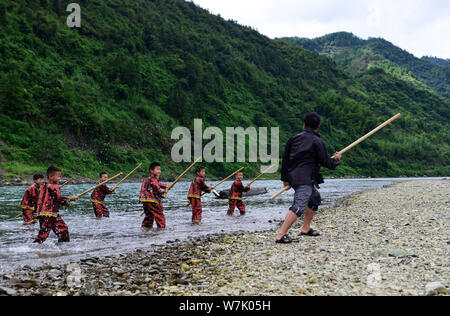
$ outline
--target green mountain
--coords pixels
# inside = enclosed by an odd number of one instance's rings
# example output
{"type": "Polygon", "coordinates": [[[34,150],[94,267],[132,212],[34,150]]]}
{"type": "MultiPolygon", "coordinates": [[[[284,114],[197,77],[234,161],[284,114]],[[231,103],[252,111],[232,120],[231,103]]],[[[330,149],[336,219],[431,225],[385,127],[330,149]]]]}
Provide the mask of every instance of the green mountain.
{"type": "Polygon", "coordinates": [[[361,73],[373,67],[384,69],[387,72],[403,80],[407,80],[420,86],[426,85],[441,95],[450,100],[450,69],[444,66],[448,61],[423,57],[425,58],[420,59],[385,40],[380,38],[370,38],[366,40],[361,39],[350,33],[344,32],[338,32],[314,39],[308,39],[295,37],[282,39],[300,45],[306,49],[329,57],[353,75],[361,73]]]}
{"type": "MultiPolygon", "coordinates": [[[[169,158],[174,141],[170,138],[172,129],[181,125],[192,129],[195,117],[203,119],[204,127],[217,126],[224,130],[228,126],[279,126],[281,145],[291,136],[301,130],[301,118],[306,112],[316,111],[323,116],[321,135],[329,144],[330,152],[341,149],[382,122],[399,112],[403,113],[402,119],[346,154],[337,175],[353,176],[450,175],[449,140],[450,102],[424,86],[407,81],[381,69],[368,69],[354,78],[329,58],[308,51],[297,45],[267,38],[252,29],[224,19],[183,0],[79,0],[83,15],[81,28],[70,29],[66,24],[68,1],[54,0],[3,0],[0,4],[0,171],[3,179],[44,170],[51,163],[61,166],[67,174],[94,177],[102,169],[110,172],[131,170],[138,162],[162,161],[164,175],[175,176],[186,164],[176,164],[169,158]]],[[[236,165],[229,163],[207,163],[208,175],[222,176],[236,169],[236,165]]],[[[247,176],[257,173],[257,164],[247,164],[247,176]]],[[[146,168],[142,168],[139,175],[144,175],[146,168]]]]}
{"type": "Polygon", "coordinates": [[[450,67],[450,59],[443,59],[435,57],[427,56],[423,56],[422,59],[436,64],[443,67],[450,67]]]}

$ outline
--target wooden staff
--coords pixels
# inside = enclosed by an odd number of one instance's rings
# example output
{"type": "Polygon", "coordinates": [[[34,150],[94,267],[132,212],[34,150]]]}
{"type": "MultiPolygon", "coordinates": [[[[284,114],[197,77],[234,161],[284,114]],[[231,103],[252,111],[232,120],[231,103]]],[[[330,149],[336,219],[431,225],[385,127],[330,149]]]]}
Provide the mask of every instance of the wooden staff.
{"type": "Polygon", "coordinates": [[[78,196],[79,198],[87,194],[98,187],[99,187],[110,182],[115,179],[121,176],[123,174],[122,172],[118,174],[109,179],[104,181],[89,189],[85,191],[79,195],[78,196]]]}
{"type": "MultiPolygon", "coordinates": [[[[222,180],[212,187],[211,186],[211,190],[213,190],[218,186],[220,185],[232,177],[236,174],[244,169],[246,167],[243,167],[241,168],[230,175],[224,179],[222,180]]],[[[185,206],[185,207],[189,206],[191,202],[189,201],[185,206]]],[[[207,193],[205,192],[200,195],[202,196],[207,193]]]]}
{"type": "MultiPolygon", "coordinates": [[[[200,157],[192,163],[171,185],[169,185],[164,193],[164,196],[173,188],[175,184],[181,180],[198,162],[203,158],[201,157],[200,157]]],[[[139,215],[142,217],[145,213],[146,212],[143,212],[139,215]]]]}
{"type": "Polygon", "coordinates": [[[166,193],[172,189],[176,183],[180,181],[197,163],[203,158],[201,157],[200,157],[192,163],[175,181],[172,184],[168,186],[165,193],[166,193]]]}
{"type": "MultiPolygon", "coordinates": [[[[397,119],[401,116],[401,113],[399,113],[393,117],[382,124],[356,141],[338,153],[343,154],[354,147],[362,142],[377,132],[391,123],[397,119]]],[[[291,189],[289,185],[282,190],[276,194],[271,197],[271,201],[272,200],[276,198],[285,192],[291,189]]],[[[335,157],[334,155],[333,158],[335,157]]]]}
{"type": "MultiPolygon", "coordinates": [[[[211,191],[213,190],[220,185],[232,177],[236,174],[243,170],[246,167],[243,167],[241,168],[230,175],[224,179],[222,180],[212,187],[211,186],[211,191]]],[[[206,192],[204,192],[203,191],[202,196],[206,194],[206,192]]]]}
{"type": "Polygon", "coordinates": [[[117,183],[112,189],[112,191],[115,191],[118,186],[122,183],[130,176],[139,168],[141,167],[143,163],[141,163],[128,174],[117,183]]]}
{"type": "Polygon", "coordinates": [[[230,175],[212,187],[212,191],[214,189],[232,177],[236,174],[242,171],[245,167],[243,167],[241,168],[230,175]]]}
{"type": "Polygon", "coordinates": [[[353,143],[338,153],[343,154],[354,147],[368,138],[380,130],[394,121],[400,117],[402,115],[399,113],[393,117],[373,130],[353,143]]]}
{"type": "Polygon", "coordinates": [[[22,212],[16,216],[15,219],[17,219],[23,216],[23,212],[22,212]]]}
{"type": "Polygon", "coordinates": [[[290,190],[291,187],[287,186],[288,187],[285,187],[279,192],[271,197],[271,200],[273,200],[285,192],[289,190],[290,190]]]}
{"type": "Polygon", "coordinates": [[[273,165],[269,167],[264,171],[256,177],[248,184],[246,185],[249,186],[250,186],[260,178],[264,175],[269,172],[269,170],[273,168],[274,167],[276,166],[274,165],[273,165]]]}
{"type": "MultiPolygon", "coordinates": [[[[271,165],[271,166],[266,169],[266,170],[261,173],[256,177],[248,184],[247,185],[246,187],[249,187],[260,178],[265,174],[269,172],[269,170],[273,168],[274,166],[275,168],[275,165],[271,165]]],[[[226,203],[223,204],[226,205],[229,203],[229,198],[226,203]]]]}
{"type": "Polygon", "coordinates": [[[60,188],[61,188],[67,185],[72,181],[75,179],[73,177],[69,179],[60,186],[60,188]]]}

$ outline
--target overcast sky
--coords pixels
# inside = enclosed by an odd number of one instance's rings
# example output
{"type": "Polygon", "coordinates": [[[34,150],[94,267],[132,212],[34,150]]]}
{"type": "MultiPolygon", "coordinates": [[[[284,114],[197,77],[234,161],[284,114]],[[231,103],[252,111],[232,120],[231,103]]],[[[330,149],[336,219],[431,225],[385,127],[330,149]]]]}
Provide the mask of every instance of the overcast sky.
{"type": "Polygon", "coordinates": [[[271,38],[287,36],[295,36],[312,38],[339,31],[347,31],[365,39],[369,37],[381,37],[419,57],[426,55],[436,56],[442,58],[450,58],[450,0],[194,0],[195,3],[215,14],[220,14],[223,18],[236,20],[241,24],[251,26],[271,38]]]}

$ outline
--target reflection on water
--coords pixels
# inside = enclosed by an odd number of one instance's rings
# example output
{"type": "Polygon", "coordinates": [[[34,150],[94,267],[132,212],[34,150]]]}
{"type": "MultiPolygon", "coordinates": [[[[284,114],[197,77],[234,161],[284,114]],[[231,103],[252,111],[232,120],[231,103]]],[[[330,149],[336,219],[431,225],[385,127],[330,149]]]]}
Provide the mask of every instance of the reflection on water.
{"type": "MultiPolygon", "coordinates": [[[[292,202],[293,191],[287,192],[274,201],[269,198],[283,187],[280,181],[258,181],[253,187],[269,187],[269,193],[245,198],[248,214],[242,218],[237,210],[234,217],[226,216],[227,206],[224,205],[224,200],[218,200],[211,194],[203,197],[203,220],[201,226],[191,225],[191,208],[184,206],[190,182],[179,182],[164,201],[167,229],[160,231],[153,230],[145,231],[140,228],[143,217],[139,216],[142,211],[142,206],[138,201],[140,184],[122,184],[115,195],[107,196],[106,203],[111,213],[111,218],[96,220],[88,196],[83,198],[60,212],[69,227],[71,242],[67,244],[58,244],[55,236],[52,232],[43,246],[31,243],[37,234],[38,225],[23,227],[21,219],[13,219],[20,212],[19,205],[26,187],[0,187],[0,273],[18,266],[46,263],[66,262],[71,259],[89,256],[103,256],[121,253],[164,243],[169,240],[185,240],[190,237],[195,237],[215,233],[239,231],[259,231],[274,228],[277,220],[282,220],[292,202]]],[[[347,179],[343,180],[328,180],[320,187],[324,206],[332,206],[338,199],[360,191],[377,188],[394,183],[397,179],[347,179]]],[[[90,185],[68,185],[61,190],[64,196],[77,194],[90,187],[90,185]]],[[[232,182],[226,182],[219,189],[230,187],[232,182]]]]}

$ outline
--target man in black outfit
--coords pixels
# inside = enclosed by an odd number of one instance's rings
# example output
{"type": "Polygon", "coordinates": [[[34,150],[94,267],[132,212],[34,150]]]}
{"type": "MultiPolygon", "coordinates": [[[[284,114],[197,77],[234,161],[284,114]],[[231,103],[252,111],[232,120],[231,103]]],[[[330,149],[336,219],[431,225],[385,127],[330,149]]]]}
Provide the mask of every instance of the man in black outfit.
{"type": "Polygon", "coordinates": [[[289,229],[300,216],[305,214],[301,235],[312,236],[320,236],[320,234],[311,228],[311,222],[321,203],[321,198],[318,190],[319,184],[323,183],[323,178],[319,172],[321,166],[334,170],[340,163],[342,156],[338,151],[331,159],[328,155],[326,143],[317,133],[320,126],[320,116],[315,113],[309,113],[303,118],[304,126],[304,131],[299,134],[294,136],[287,142],[282,162],[281,179],[286,187],[295,188],[294,202],[276,238],[276,243],[292,243],[294,240],[287,235],[289,229]]]}

